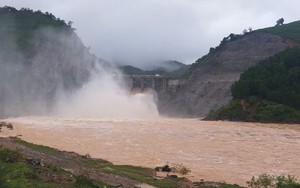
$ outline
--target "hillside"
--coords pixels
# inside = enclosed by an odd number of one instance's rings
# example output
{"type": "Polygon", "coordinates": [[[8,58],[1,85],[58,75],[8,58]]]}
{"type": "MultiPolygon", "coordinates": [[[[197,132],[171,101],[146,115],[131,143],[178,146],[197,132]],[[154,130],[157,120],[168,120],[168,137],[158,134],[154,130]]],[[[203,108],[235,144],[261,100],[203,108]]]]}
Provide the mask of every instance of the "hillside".
{"type": "Polygon", "coordinates": [[[210,113],[207,119],[222,119],[231,120],[248,121],[271,122],[300,123],[300,48],[290,48],[282,52],[260,62],[255,66],[250,68],[242,74],[239,81],[238,81],[232,86],[231,91],[233,98],[231,102],[215,112],[210,113]]]}
{"type": "Polygon", "coordinates": [[[175,92],[171,91],[165,94],[159,94],[159,109],[162,113],[173,116],[188,116],[205,117],[210,110],[215,110],[227,104],[232,98],[230,88],[235,82],[239,80],[240,75],[250,67],[255,65],[262,60],[283,51],[290,46],[295,46],[299,45],[296,38],[293,37],[293,33],[299,29],[298,21],[293,23],[267,29],[265,30],[259,30],[250,32],[243,35],[237,35],[231,34],[227,37],[224,38],[219,46],[215,48],[211,48],[210,53],[204,56],[191,65],[187,75],[185,84],[176,91],[175,92]],[[285,34],[280,36],[281,35],[273,34],[280,31],[285,34]],[[283,37],[291,36],[287,38],[283,37]]]}
{"type": "Polygon", "coordinates": [[[260,30],[262,31],[274,34],[280,36],[284,38],[293,40],[299,42],[300,42],[300,21],[296,21],[291,23],[290,23],[279,26],[267,28],[260,30]]]}
{"type": "Polygon", "coordinates": [[[0,8],[0,81],[0,107],[1,105],[0,117],[36,114],[47,114],[51,109],[54,100],[58,93],[63,92],[70,92],[79,87],[89,79],[90,71],[95,65],[96,57],[90,54],[88,50],[82,43],[74,31],[75,29],[71,27],[72,22],[67,23],[48,12],[44,13],[23,8],[19,10],[8,6],[0,8]]]}
{"type": "Polygon", "coordinates": [[[143,69],[129,65],[120,66],[119,68],[120,68],[123,73],[123,74],[130,75],[155,75],[157,74],[164,75],[175,78],[178,78],[183,76],[189,68],[190,66],[177,61],[174,61],[170,60],[168,61],[164,61],[157,63],[155,63],[149,67],[143,69]]]}

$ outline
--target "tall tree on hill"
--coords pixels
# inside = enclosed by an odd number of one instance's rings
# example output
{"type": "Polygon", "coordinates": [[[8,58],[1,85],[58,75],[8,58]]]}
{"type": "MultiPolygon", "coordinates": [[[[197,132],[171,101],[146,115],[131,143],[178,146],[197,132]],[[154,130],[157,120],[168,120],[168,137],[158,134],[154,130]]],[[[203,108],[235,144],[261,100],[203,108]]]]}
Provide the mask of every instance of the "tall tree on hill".
{"type": "Polygon", "coordinates": [[[283,25],[284,21],[283,17],[282,19],[281,17],[280,19],[276,21],[276,26],[278,26],[283,25]]]}

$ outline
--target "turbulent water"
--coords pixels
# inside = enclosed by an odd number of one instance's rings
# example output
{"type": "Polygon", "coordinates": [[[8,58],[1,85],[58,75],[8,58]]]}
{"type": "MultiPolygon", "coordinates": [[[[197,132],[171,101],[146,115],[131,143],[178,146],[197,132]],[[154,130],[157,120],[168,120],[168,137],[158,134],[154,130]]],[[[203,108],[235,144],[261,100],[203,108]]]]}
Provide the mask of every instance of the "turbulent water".
{"type": "Polygon", "coordinates": [[[287,125],[222,122],[209,122],[192,119],[150,119],[146,120],[96,119],[72,119],[48,117],[23,117],[6,120],[14,124],[14,131],[5,130],[0,134],[4,136],[13,135],[22,135],[21,138],[30,142],[46,145],[64,150],[73,151],[83,154],[89,154],[94,157],[106,159],[116,164],[124,164],[146,166],[151,168],[168,163],[182,164],[191,169],[192,173],[188,177],[193,180],[198,180],[202,179],[216,181],[225,181],[229,183],[236,183],[243,184],[252,177],[263,173],[278,174],[292,174],[300,179],[300,125],[287,125]]]}

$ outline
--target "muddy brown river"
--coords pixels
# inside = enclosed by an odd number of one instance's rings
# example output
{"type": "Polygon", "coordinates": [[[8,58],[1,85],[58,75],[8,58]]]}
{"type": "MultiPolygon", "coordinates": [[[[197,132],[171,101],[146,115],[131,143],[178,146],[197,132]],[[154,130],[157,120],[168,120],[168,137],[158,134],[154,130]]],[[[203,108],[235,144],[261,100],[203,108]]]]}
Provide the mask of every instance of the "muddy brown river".
{"type": "Polygon", "coordinates": [[[78,119],[50,117],[21,117],[23,118],[7,119],[6,121],[12,122],[15,130],[11,131],[4,129],[0,136],[11,136],[22,135],[21,138],[27,141],[57,148],[63,150],[73,151],[83,154],[89,154],[93,157],[105,159],[117,164],[123,164],[143,166],[152,168],[166,164],[182,164],[192,170],[188,177],[193,180],[198,180],[202,179],[216,181],[225,181],[229,183],[238,183],[243,185],[252,177],[263,173],[278,174],[293,174],[300,180],[300,125],[287,125],[229,122],[216,121],[212,122],[202,121],[195,119],[172,119],[168,118],[143,120],[97,119],[78,119]]]}

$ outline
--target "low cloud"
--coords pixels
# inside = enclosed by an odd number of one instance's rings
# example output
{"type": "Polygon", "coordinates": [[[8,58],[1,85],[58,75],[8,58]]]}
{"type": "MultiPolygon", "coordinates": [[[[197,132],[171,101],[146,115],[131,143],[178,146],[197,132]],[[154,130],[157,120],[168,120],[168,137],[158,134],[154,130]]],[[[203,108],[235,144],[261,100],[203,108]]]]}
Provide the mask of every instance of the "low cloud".
{"type": "Polygon", "coordinates": [[[159,0],[129,0],[125,1],[115,0],[98,0],[76,1],[67,0],[63,1],[56,0],[48,1],[28,0],[24,1],[14,0],[1,0],[0,5],[10,5],[18,8],[25,7],[52,12],[57,16],[67,21],[72,20],[79,35],[87,46],[91,46],[91,51],[99,57],[113,62],[128,63],[136,65],[141,67],[154,61],[161,60],[175,59],[187,63],[191,63],[203,55],[205,55],[210,47],[217,46],[222,38],[231,33],[240,33],[246,28],[251,27],[255,29],[266,27],[274,25],[277,19],[284,17],[287,23],[299,19],[299,12],[300,2],[296,0],[274,2],[270,0],[254,1],[246,0],[242,1],[230,0],[226,1],[220,0],[167,0],[163,1],[159,0]]]}

